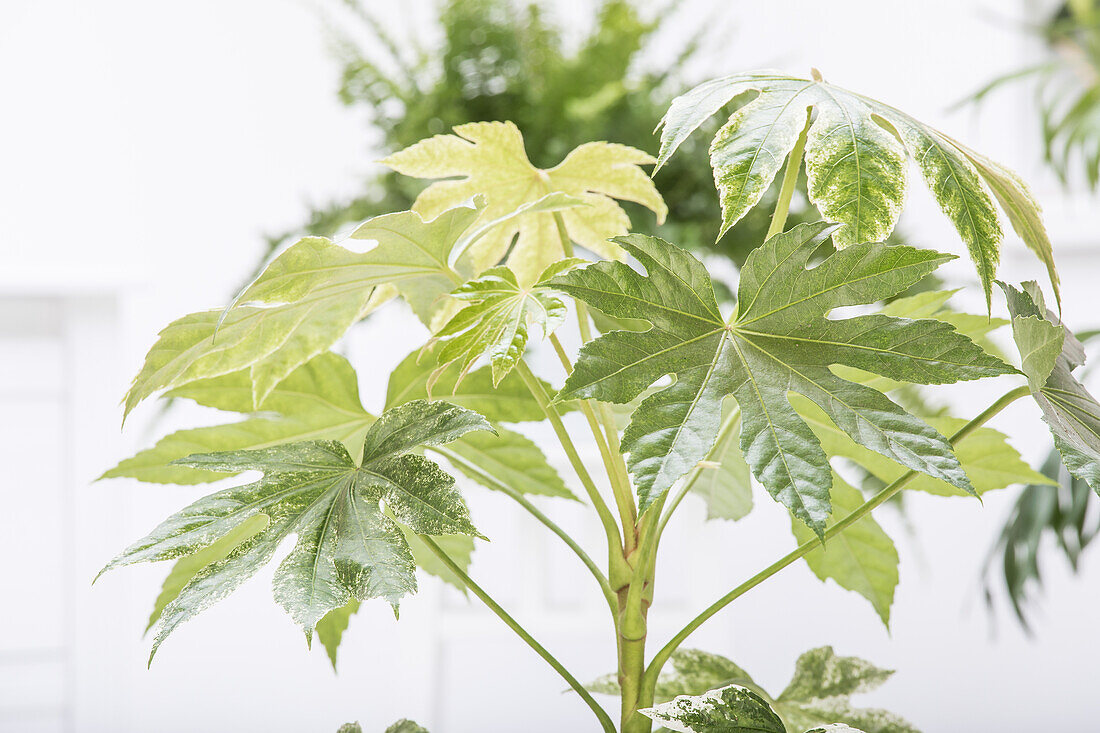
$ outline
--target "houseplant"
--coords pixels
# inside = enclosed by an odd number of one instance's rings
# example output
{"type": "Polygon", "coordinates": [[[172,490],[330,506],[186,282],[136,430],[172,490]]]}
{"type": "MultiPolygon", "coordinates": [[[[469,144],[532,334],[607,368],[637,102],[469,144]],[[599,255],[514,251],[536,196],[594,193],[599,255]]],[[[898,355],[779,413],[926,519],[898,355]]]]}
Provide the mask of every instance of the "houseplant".
{"type": "Polygon", "coordinates": [[[913,728],[887,712],[852,708],[846,697],[882,682],[889,673],[823,647],[803,654],[789,688],[772,699],[729,659],[681,648],[694,630],[733,601],[796,561],[865,596],[886,620],[897,581],[896,551],[870,513],[904,489],[971,496],[1010,483],[1042,480],[986,422],[1028,394],[1039,403],[1068,471],[1095,486],[1100,478],[1100,407],[1072,375],[1084,352],[1046,304],[1038,283],[1000,284],[1021,358],[1016,368],[982,344],[1001,320],[955,312],[936,291],[895,299],[954,256],[905,245],[884,245],[904,202],[908,160],[912,157],[975,264],[988,311],[992,311],[1002,231],[994,201],[1046,270],[1054,302],[1059,302],[1058,279],[1038,208],[1023,183],[1003,167],[892,107],[825,82],[816,71],[809,80],[762,71],[712,80],[675,99],[664,118],[658,158],[624,145],[586,142],[549,170],[529,164],[520,132],[508,122],[468,123],[397,152],[384,161],[401,174],[433,180],[410,210],[371,218],[351,235],[375,245],[364,252],[310,236],[278,255],[227,309],[185,315],[162,331],[125,399],[125,412],[157,392],[250,416],[238,423],[175,433],[106,475],[195,484],[256,469],[263,477],[198,499],[121,553],[106,569],[144,561],[177,561],[154,608],[154,651],[172,630],[245,582],[293,533],[297,540],[275,573],[274,596],[304,631],[334,650],[360,602],[383,598],[394,607],[417,587],[416,567],[457,579],[558,672],[604,731],[648,731],[655,720],[675,731],[795,730],[835,723],[870,732],[913,728]],[[515,501],[574,552],[606,603],[618,650],[614,675],[584,685],[473,579],[464,559],[479,531],[450,475],[424,453],[515,501]],[[688,492],[701,492],[715,515],[733,518],[751,504],[750,475],[789,513],[799,546],[717,600],[655,651],[647,645],[648,617],[660,609],[654,569],[663,531],[688,492]],[[754,207],[782,169],[780,192],[767,235],[740,269],[735,307],[722,309],[702,261],[656,236],[634,234],[617,200],[635,201],[664,219],[665,205],[641,165],[662,165],[703,122],[732,101],[736,108],[710,145],[725,231],[754,207]],[[428,329],[426,343],[390,375],[386,410],[376,417],[361,408],[352,365],[329,350],[352,324],[395,299],[405,301],[428,329]],[[606,561],[598,562],[531,497],[576,498],[537,445],[506,425],[539,420],[549,423],[606,538],[606,561]],[[990,378],[1014,382],[1002,396],[971,418],[920,419],[889,398],[912,387],[990,378]],[[561,416],[572,409],[583,415],[612,491],[602,494],[561,416]],[[558,356],[564,381],[548,382],[534,374],[525,356],[533,324],[558,356]],[[786,227],[787,211],[804,161],[809,199],[828,221],[786,227]],[[869,498],[843,481],[829,459],[855,464],[885,485],[869,498]],[[555,332],[575,327],[584,346],[570,355],[555,332]],[[619,695],[617,722],[596,702],[592,693],[619,695]],[[620,432],[611,406],[626,406],[630,423],[620,432]],[[828,237],[836,250],[817,256],[828,237]],[[998,471],[982,468],[994,455],[998,471]]]}

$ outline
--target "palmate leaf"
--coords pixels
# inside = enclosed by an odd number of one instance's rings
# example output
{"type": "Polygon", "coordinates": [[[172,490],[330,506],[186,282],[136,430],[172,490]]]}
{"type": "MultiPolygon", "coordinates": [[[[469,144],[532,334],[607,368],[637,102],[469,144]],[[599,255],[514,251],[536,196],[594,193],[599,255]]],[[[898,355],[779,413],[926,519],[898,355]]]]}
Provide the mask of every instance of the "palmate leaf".
{"type": "Polygon", "coordinates": [[[467,304],[433,335],[431,344],[442,343],[436,353],[440,372],[452,363],[459,362],[463,376],[483,354],[488,356],[495,386],[511,371],[526,350],[529,322],[535,323],[546,337],[564,322],[567,310],[563,301],[545,289],[545,281],[584,261],[568,259],[549,266],[532,287],[521,287],[514,274],[507,266],[493,267],[451,292],[451,296],[467,304]]]}
{"type": "MultiPolygon", "coordinates": [[[[360,446],[367,430],[375,417],[362,408],[355,371],[344,357],[326,351],[300,366],[268,394],[256,415],[238,422],[176,431],[159,440],[154,446],[124,460],[104,473],[101,478],[127,477],[154,483],[196,484],[215,481],[230,474],[197,469],[178,464],[177,460],[196,453],[262,449],[289,442],[322,439],[342,441],[351,451],[360,446]]],[[[252,383],[246,371],[227,375],[195,381],[169,392],[167,396],[192,400],[201,405],[229,412],[252,413],[252,383]]]]}
{"type": "MultiPolygon", "coordinates": [[[[631,222],[614,199],[634,201],[654,211],[660,224],[668,210],[650,179],[639,166],[655,162],[651,155],[627,146],[600,142],[587,143],[573,150],[559,165],[547,170],[537,169],[529,162],[520,130],[510,122],[476,122],[456,126],[453,134],[432,136],[386,158],[381,161],[399,173],[419,178],[450,179],[433,183],[418,196],[413,209],[429,218],[475,195],[486,195],[487,205],[480,220],[491,220],[551,193],[565,194],[587,204],[561,212],[567,235],[576,243],[606,258],[621,258],[621,250],[605,240],[626,233],[631,222]]],[[[546,267],[565,256],[554,216],[548,213],[529,213],[496,228],[468,250],[477,272],[498,264],[507,255],[507,263],[522,284],[530,284],[546,267]],[[517,241],[508,253],[513,237],[517,241]]]]}
{"type": "Polygon", "coordinates": [[[322,616],[354,599],[384,598],[396,609],[402,596],[416,590],[413,558],[401,530],[402,525],[418,533],[478,535],[451,477],[432,462],[409,452],[422,445],[442,445],[474,430],[493,430],[483,416],[452,404],[415,401],[384,413],[368,430],[358,465],[340,442],[314,441],[286,444],[261,450],[199,454],[183,459],[190,466],[226,472],[260,470],[264,476],[256,482],[215,492],[170,517],[148,535],[125,550],[100,572],[125,565],[179,558],[206,549],[252,517],[265,515],[269,524],[235,547],[226,557],[203,567],[163,609],[152,653],[174,628],[232,592],[271,559],[281,542],[294,533],[298,540],[277,570],[274,581],[274,597],[309,635],[322,616]],[[381,510],[380,501],[395,520],[381,510]]]}
{"type": "Polygon", "coordinates": [[[797,661],[794,674],[786,689],[776,698],[775,706],[790,728],[798,730],[839,722],[851,725],[866,733],[917,733],[915,728],[899,716],[881,709],[856,707],[851,704],[849,696],[870,691],[877,688],[893,675],[893,671],[881,669],[860,658],[837,656],[829,646],[806,651],[797,661]]]}
{"type": "MultiPolygon", "coordinates": [[[[658,704],[687,696],[696,700],[683,706],[687,710],[712,710],[721,722],[723,710],[712,708],[723,695],[717,693],[730,686],[746,689],[758,698],[752,705],[766,704],[783,722],[787,731],[799,731],[824,726],[824,730],[843,730],[846,725],[868,733],[916,733],[916,729],[898,716],[881,709],[856,707],[850,703],[850,695],[869,692],[883,684],[894,673],[855,657],[837,656],[831,647],[821,647],[806,652],[799,657],[792,679],[781,695],[774,697],[753,680],[747,672],[728,658],[699,650],[682,649],[675,652],[659,676],[654,699],[658,704]]],[[[619,695],[620,689],[615,675],[606,675],[585,686],[594,693],[619,695]]],[[[712,728],[686,728],[686,730],[740,730],[737,728],[712,728]]],[[[702,716],[700,725],[715,724],[702,716]]],[[[678,706],[667,706],[666,710],[675,711],[678,706]]],[[[685,729],[669,726],[673,731],[685,729]]]]}
{"type": "MultiPolygon", "coordinates": [[[[177,431],[105,472],[101,478],[127,477],[154,483],[198,484],[215,481],[232,474],[188,467],[175,462],[193,453],[266,448],[289,442],[320,439],[339,440],[351,450],[362,444],[363,436],[376,418],[361,406],[356,374],[346,359],[330,352],[319,355],[300,367],[268,396],[257,416],[233,423],[177,431]]],[[[575,498],[535,444],[519,433],[498,426],[498,435],[470,433],[447,445],[429,447],[479,483],[488,474],[523,493],[575,498]]],[[[542,420],[542,410],[518,377],[508,376],[494,389],[489,369],[477,369],[457,385],[458,369],[453,365],[439,375],[434,395],[459,406],[477,411],[495,423],[542,420]]],[[[188,384],[169,393],[173,397],[191,399],[202,405],[233,412],[250,412],[251,388],[247,374],[237,373],[188,384]]],[[[428,397],[426,382],[436,363],[413,352],[391,373],[386,408],[428,397]]]]}
{"type": "Polygon", "coordinates": [[[1085,482],[1100,495],[1100,404],[1073,375],[1073,370],[1084,364],[1084,348],[1044,305],[1037,284],[1025,282],[1022,291],[1001,282],[1012,318],[1013,332],[1032,394],[1041,409],[1063,463],[1073,476],[1085,482]]]}
{"type": "Polygon", "coordinates": [[[993,203],[995,197],[1022,241],[1044,262],[1056,294],[1059,282],[1053,261],[1052,248],[1033,195],[1015,174],[897,109],[817,79],[802,79],[775,72],[763,71],[732,75],[706,82],[674,100],[662,121],[662,145],[657,165],[658,170],[693,131],[734,98],[744,95],[748,101],[736,109],[712,141],[711,160],[723,210],[723,232],[743,217],[762,198],[810,118],[805,155],[809,198],[827,219],[844,225],[833,238],[837,247],[885,239],[893,229],[904,202],[907,156],[917,161],[926,184],[968,248],[989,300],[1003,235],[993,203]]]}
{"type": "MultiPolygon", "coordinates": [[[[330,611],[318,621],[314,629],[317,640],[321,643],[334,670],[337,669],[338,650],[352,617],[360,608],[360,600],[353,598],[345,605],[330,611]]],[[[417,567],[449,584],[465,595],[467,591],[465,583],[433,553],[418,535],[405,526],[401,528],[417,567]]],[[[432,539],[464,571],[469,568],[474,547],[473,537],[464,535],[438,535],[432,539]]]]}
{"type": "Polygon", "coordinates": [[[801,393],[824,409],[835,424],[862,445],[909,467],[967,490],[973,490],[945,438],[875,390],[838,378],[828,367],[843,364],[913,383],[945,383],[1007,373],[1013,370],[940,321],[896,319],[876,314],[836,320],[825,317],[835,308],[870,303],[894,295],[923,278],[951,256],[907,247],[865,243],[839,250],[811,270],[805,265],[829,227],[805,224],[774,237],[752,253],[742,271],[738,289],[738,312],[728,322],[720,315],[708,273],[695,257],[661,240],[635,235],[617,240],[647,269],[645,277],[622,263],[598,263],[554,279],[553,286],[614,316],[648,319],[653,328],[644,332],[612,332],[586,344],[557,399],[591,398],[618,403],[628,402],[664,375],[675,374],[677,382],[642,401],[622,438],[643,511],[710,451],[718,427],[723,397],[734,395],[742,412],[740,447],[755,476],[773,496],[820,535],[830,511],[831,474],[827,458],[811,430],[790,405],[788,392],[801,393]]]}
{"type": "Polygon", "coordinates": [[[353,324],[399,292],[422,320],[431,327],[438,316],[447,316],[445,295],[477,273],[462,253],[511,219],[539,211],[557,211],[576,206],[576,200],[559,193],[523,202],[517,208],[484,220],[479,203],[460,202],[426,222],[414,211],[387,214],[366,221],[350,237],[377,242],[375,247],[361,254],[321,237],[302,239],[274,259],[227,311],[203,311],[179,318],[161,332],[125,398],[125,413],[157,391],[244,370],[249,377],[252,393],[251,409],[258,409],[276,385],[306,361],[330,348],[353,324]]]}

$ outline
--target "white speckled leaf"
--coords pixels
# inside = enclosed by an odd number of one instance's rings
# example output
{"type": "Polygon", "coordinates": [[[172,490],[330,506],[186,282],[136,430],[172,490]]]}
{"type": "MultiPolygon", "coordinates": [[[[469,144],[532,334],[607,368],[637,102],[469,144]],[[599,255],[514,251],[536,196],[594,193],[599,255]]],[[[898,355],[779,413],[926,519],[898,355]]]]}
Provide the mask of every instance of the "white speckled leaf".
{"type": "Polygon", "coordinates": [[[365,437],[362,460],[357,465],[340,442],[316,441],[285,444],[265,449],[194,455],[182,460],[189,466],[224,472],[259,470],[264,475],[256,482],[219,491],[178,512],[114,559],[103,571],[128,564],[175,559],[207,548],[253,517],[265,515],[269,524],[233,549],[226,557],[203,567],[163,609],[152,653],[173,629],[237,588],[271,559],[281,542],[294,533],[298,539],[275,573],[274,597],[309,634],[322,616],[354,599],[384,598],[396,608],[400,597],[416,590],[413,559],[400,527],[380,509],[381,501],[402,525],[422,534],[477,534],[452,478],[431,461],[408,452],[422,445],[443,445],[472,430],[492,430],[482,416],[454,405],[417,401],[388,411],[372,424],[365,437]]]}
{"type": "Polygon", "coordinates": [[[635,234],[618,240],[647,270],[644,276],[622,263],[598,263],[554,279],[551,285],[614,317],[646,318],[653,326],[645,332],[611,332],[585,345],[558,399],[592,398],[615,403],[628,403],[665,374],[676,374],[674,384],[645,398],[633,415],[622,440],[643,511],[710,452],[719,425],[723,398],[733,394],[741,409],[740,450],[767,491],[819,534],[830,511],[831,468],[815,436],[790,405],[788,392],[799,392],[814,401],[853,439],[910,467],[969,490],[969,484],[946,440],[927,424],[905,412],[878,391],[838,378],[828,367],[842,363],[893,378],[920,383],[947,383],[1013,371],[940,321],[907,321],[879,315],[832,319],[825,317],[835,308],[872,302],[899,293],[951,257],[928,251],[866,243],[841,250],[810,270],[805,266],[828,229],[821,224],[801,226],[774,237],[751,254],[740,275],[737,315],[728,322],[720,315],[708,273],[692,255],[660,240],[635,234]]]}
{"type": "Polygon", "coordinates": [[[786,733],[786,729],[779,717],[760,696],[748,689],[737,685],[731,685],[694,696],[678,696],[671,701],[638,711],[672,731],[680,733],[786,733]]]}
{"type": "MultiPolygon", "coordinates": [[[[699,695],[716,688],[737,684],[761,692],[747,672],[730,660],[722,656],[695,649],[680,648],[673,653],[658,677],[654,699],[659,703],[668,701],[680,695],[699,695]]],[[[590,691],[603,694],[620,695],[621,691],[616,674],[608,674],[586,685],[590,691]]]]}

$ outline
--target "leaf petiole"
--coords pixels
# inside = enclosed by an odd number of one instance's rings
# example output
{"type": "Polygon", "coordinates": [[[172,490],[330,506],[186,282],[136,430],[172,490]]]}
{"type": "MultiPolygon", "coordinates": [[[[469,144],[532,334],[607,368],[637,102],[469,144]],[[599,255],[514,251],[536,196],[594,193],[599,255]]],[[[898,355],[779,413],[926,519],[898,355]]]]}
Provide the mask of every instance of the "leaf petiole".
{"type": "Polygon", "coordinates": [[[476,596],[540,656],[549,663],[590,708],[599,720],[604,733],[616,733],[615,725],[609,716],[579,681],[547,650],[490,596],[467,575],[464,570],[447,555],[429,535],[419,535],[420,539],[425,543],[436,557],[463,582],[470,591],[476,596]]]}
{"type": "MultiPolygon", "coordinates": [[[[717,600],[679,631],[653,658],[646,670],[643,679],[643,699],[639,702],[640,706],[651,704],[654,689],[660,670],[680,644],[707,620],[742,595],[820,546],[821,542],[816,538],[802,544],[717,600]]],[[[842,532],[894,496],[919,474],[911,469],[826,530],[823,539],[827,539],[842,532]]],[[[985,410],[967,423],[948,439],[954,445],[979,428],[1015,401],[1030,394],[1028,386],[1021,386],[1009,391],[993,403],[985,410]]]]}

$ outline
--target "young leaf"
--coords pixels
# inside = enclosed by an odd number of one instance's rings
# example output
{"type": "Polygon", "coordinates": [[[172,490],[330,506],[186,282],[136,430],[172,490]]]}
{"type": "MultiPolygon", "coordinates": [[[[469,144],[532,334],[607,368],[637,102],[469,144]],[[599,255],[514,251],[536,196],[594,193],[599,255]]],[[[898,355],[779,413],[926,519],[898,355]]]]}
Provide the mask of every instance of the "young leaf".
{"type": "Polygon", "coordinates": [[[361,462],[357,465],[340,442],[324,441],[293,443],[260,450],[199,454],[182,460],[188,465],[225,472],[263,471],[259,481],[217,492],[178,512],[113,560],[103,571],[128,564],[172,559],[204,550],[253,516],[266,515],[270,523],[223,558],[201,569],[163,610],[152,653],[173,629],[235,589],[269,561],[282,541],[295,533],[297,543],[275,573],[274,597],[309,634],[323,615],[356,599],[383,597],[396,609],[401,597],[416,590],[413,559],[398,524],[380,510],[380,501],[405,526],[422,534],[477,534],[452,478],[431,461],[409,452],[421,445],[443,445],[473,430],[493,430],[482,416],[454,405],[416,401],[386,412],[367,430],[361,462]]]}
{"type": "Polygon", "coordinates": [[[786,728],[779,717],[760,696],[748,689],[737,685],[731,685],[694,696],[682,695],[669,702],[656,705],[638,712],[656,721],[669,730],[684,733],[786,733],[786,728]]]}
{"type": "Polygon", "coordinates": [[[735,223],[762,198],[807,122],[807,113],[815,113],[808,131],[805,154],[809,197],[827,219],[844,224],[833,240],[838,247],[885,239],[893,229],[904,201],[906,155],[919,163],[926,184],[968,248],[982,282],[988,303],[1003,235],[988,188],[1005,211],[1014,230],[1045,264],[1056,295],[1059,287],[1050,244],[1035,198],[1014,174],[940,132],[887,105],[817,79],[803,79],[763,70],[708,81],[674,100],[662,121],[662,144],[657,166],[658,170],[693,131],[736,96],[756,95],[734,112],[712,142],[711,159],[723,209],[723,232],[735,223]]]}
{"type": "Polygon", "coordinates": [[[589,398],[626,403],[662,376],[675,373],[677,382],[642,401],[622,438],[643,511],[710,451],[720,419],[722,399],[733,394],[742,410],[741,449],[753,473],[771,494],[820,535],[830,511],[831,468],[813,433],[792,408],[787,393],[799,392],[817,403],[841,429],[859,443],[909,467],[968,490],[973,490],[945,438],[875,390],[836,377],[828,367],[841,363],[893,378],[918,383],[946,383],[1012,372],[942,321],[909,321],[875,314],[845,319],[826,318],[837,307],[870,303],[896,294],[923,278],[951,256],[907,247],[867,243],[842,249],[811,270],[805,265],[829,228],[821,224],[800,226],[772,238],[750,255],[740,276],[737,314],[728,322],[720,315],[708,273],[694,256],[658,239],[634,235],[617,240],[647,269],[645,277],[622,263],[599,263],[554,279],[551,285],[614,316],[643,317],[653,325],[645,332],[611,332],[586,345],[557,399],[589,398]]]}
{"type": "MultiPolygon", "coordinates": [[[[605,258],[621,258],[621,251],[606,239],[628,232],[629,218],[613,199],[632,200],[654,211],[660,224],[668,210],[650,179],[638,166],[653,163],[653,157],[631,147],[603,142],[588,143],[573,150],[559,165],[547,170],[536,169],[528,160],[520,130],[510,122],[477,122],[455,126],[453,135],[434,135],[388,157],[381,161],[399,173],[420,178],[448,178],[430,185],[418,197],[412,208],[428,218],[477,194],[486,195],[488,204],[479,221],[490,221],[529,202],[557,191],[587,204],[559,213],[570,239],[605,258]]],[[[549,265],[565,256],[553,214],[536,212],[520,216],[497,228],[470,247],[469,254],[476,270],[481,271],[505,259],[522,284],[529,284],[549,265]],[[508,253],[513,237],[517,241],[508,253]]]]}
{"type": "MultiPolygon", "coordinates": [[[[443,399],[479,412],[494,422],[521,422],[541,420],[545,415],[517,374],[509,374],[494,388],[488,368],[478,369],[461,381],[459,365],[453,363],[439,372],[432,357],[428,354],[418,361],[419,352],[412,352],[391,374],[387,392],[387,409],[412,399],[422,399],[428,397],[427,382],[433,371],[437,374],[433,392],[443,399]]],[[[435,452],[445,457],[453,467],[490,489],[495,489],[494,480],[523,493],[576,499],[535,443],[517,432],[498,427],[496,435],[472,433],[448,445],[434,448],[435,452]]],[[[552,391],[548,384],[543,385],[548,393],[552,391]]]]}
{"type": "Polygon", "coordinates": [[[1039,406],[1064,464],[1071,474],[1087,483],[1100,495],[1100,404],[1073,375],[1072,370],[1084,363],[1084,352],[1080,342],[1043,306],[1037,284],[1025,283],[1022,291],[1001,282],[1012,318],[1014,336],[1023,358],[1032,394],[1039,406]],[[1043,377],[1050,365],[1050,348],[1061,336],[1061,348],[1047,377],[1043,377]]]}
{"type": "Polygon", "coordinates": [[[543,335],[547,336],[565,320],[566,308],[562,300],[544,290],[544,280],[567,269],[560,262],[548,268],[533,287],[521,287],[513,272],[505,266],[492,268],[452,292],[451,296],[467,304],[433,335],[433,342],[443,342],[437,353],[437,374],[454,362],[458,362],[463,376],[482,355],[487,355],[492,369],[494,388],[511,371],[526,349],[529,321],[538,325],[543,335]]]}
{"type": "MultiPolygon", "coordinates": [[[[544,420],[545,414],[518,375],[510,374],[494,386],[490,369],[478,369],[459,380],[462,371],[457,363],[440,370],[434,355],[417,349],[405,357],[390,374],[386,396],[386,407],[390,408],[412,400],[438,398],[478,412],[494,422],[518,423],[544,420]],[[434,374],[434,381],[430,394],[427,381],[434,374]]],[[[548,393],[553,391],[549,384],[543,383],[548,393]]]]}
{"type": "MultiPolygon", "coordinates": [[[[889,627],[890,610],[899,579],[898,566],[899,558],[893,542],[881,527],[871,516],[867,515],[843,532],[832,538],[826,546],[818,546],[803,558],[817,577],[823,581],[830,577],[843,588],[857,592],[869,601],[885,625],[889,627]]],[[[834,473],[831,495],[833,509],[829,524],[847,515],[864,502],[864,497],[858,490],[848,485],[834,473]]],[[[814,535],[800,523],[792,520],[792,531],[799,544],[814,539],[814,535]]]]}

